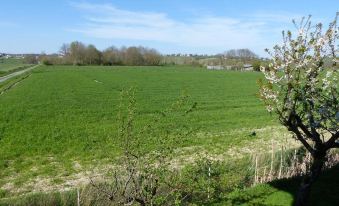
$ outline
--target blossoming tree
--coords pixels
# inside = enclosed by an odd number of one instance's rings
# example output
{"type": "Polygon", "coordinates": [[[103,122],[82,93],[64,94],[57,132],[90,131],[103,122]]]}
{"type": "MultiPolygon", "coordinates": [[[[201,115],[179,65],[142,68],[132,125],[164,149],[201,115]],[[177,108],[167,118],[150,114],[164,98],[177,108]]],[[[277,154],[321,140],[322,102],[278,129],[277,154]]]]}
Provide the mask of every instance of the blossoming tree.
{"type": "Polygon", "coordinates": [[[266,81],[262,82],[260,91],[261,97],[264,101],[269,112],[275,112],[277,115],[282,125],[292,132],[295,138],[301,142],[310,153],[312,157],[312,164],[309,173],[301,185],[295,203],[298,205],[308,205],[308,199],[310,192],[310,188],[319,176],[326,161],[326,156],[332,148],[339,148],[339,111],[338,88],[338,59],[339,53],[338,44],[339,30],[337,25],[337,21],[339,13],[337,13],[335,18],[328,28],[325,32],[321,23],[314,25],[310,22],[311,17],[303,18],[300,23],[293,22],[299,32],[295,36],[289,31],[283,33],[283,44],[275,46],[272,50],[266,50],[271,57],[271,64],[267,67],[262,67],[261,70],[264,73],[266,81]]]}

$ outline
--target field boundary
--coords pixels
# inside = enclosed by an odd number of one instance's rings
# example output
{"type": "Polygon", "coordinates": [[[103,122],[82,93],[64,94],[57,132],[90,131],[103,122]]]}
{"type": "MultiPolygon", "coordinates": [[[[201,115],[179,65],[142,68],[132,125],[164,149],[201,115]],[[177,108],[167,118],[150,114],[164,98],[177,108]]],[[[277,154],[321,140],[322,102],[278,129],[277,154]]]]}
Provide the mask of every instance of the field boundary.
{"type": "Polygon", "coordinates": [[[11,69],[7,71],[0,71],[0,77],[3,77],[19,71],[22,71],[23,70],[31,67],[35,65],[24,65],[22,66],[18,66],[11,69]]]}
{"type": "Polygon", "coordinates": [[[13,77],[19,76],[20,75],[26,72],[36,68],[41,65],[35,65],[30,67],[29,67],[25,69],[11,73],[5,76],[0,77],[0,83],[3,82],[4,82],[12,78],[13,77]]]}
{"type": "Polygon", "coordinates": [[[14,81],[8,85],[1,89],[0,90],[0,95],[2,95],[9,90],[14,87],[25,79],[29,77],[31,74],[31,73],[28,74],[23,76],[16,81],[14,81]]]}
{"type": "Polygon", "coordinates": [[[28,72],[39,66],[40,65],[34,65],[36,66],[32,66],[24,70],[21,70],[14,75],[12,75],[13,73],[4,77],[7,77],[2,81],[1,82],[2,77],[0,77],[0,83],[4,83],[1,85],[0,86],[0,95],[2,95],[9,90],[14,87],[25,79],[29,77],[32,74],[30,73],[26,73],[28,72]]]}

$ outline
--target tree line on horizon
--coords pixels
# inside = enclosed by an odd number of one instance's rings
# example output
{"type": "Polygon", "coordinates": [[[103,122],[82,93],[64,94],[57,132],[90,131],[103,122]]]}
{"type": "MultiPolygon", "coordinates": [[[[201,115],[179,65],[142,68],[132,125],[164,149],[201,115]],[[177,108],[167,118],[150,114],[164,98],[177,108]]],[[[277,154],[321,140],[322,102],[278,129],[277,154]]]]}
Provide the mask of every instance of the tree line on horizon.
{"type": "Polygon", "coordinates": [[[200,59],[219,58],[231,60],[232,59],[238,62],[251,61],[260,58],[255,53],[248,49],[231,49],[221,54],[211,55],[178,54],[167,55],[163,55],[155,49],[141,46],[135,46],[125,47],[125,46],[118,48],[114,46],[109,47],[101,51],[91,44],[87,45],[79,41],[75,41],[68,44],[64,44],[61,46],[58,54],[25,55],[25,62],[31,64],[41,63],[45,65],[100,65],[111,66],[115,65],[136,66],[157,66],[167,64],[201,65],[200,59]]]}
{"type": "MultiPolygon", "coordinates": [[[[83,43],[78,41],[74,41],[69,44],[63,44],[60,49],[59,54],[48,55],[44,54],[40,55],[36,60],[46,65],[103,65],[111,66],[111,65],[144,66],[155,66],[161,64],[162,55],[156,50],[151,48],[140,46],[123,47],[119,48],[112,46],[102,51],[98,50],[95,46],[91,44],[87,45],[83,43]]],[[[30,57],[27,57],[28,61],[30,60],[34,63],[34,58],[30,57]]]]}

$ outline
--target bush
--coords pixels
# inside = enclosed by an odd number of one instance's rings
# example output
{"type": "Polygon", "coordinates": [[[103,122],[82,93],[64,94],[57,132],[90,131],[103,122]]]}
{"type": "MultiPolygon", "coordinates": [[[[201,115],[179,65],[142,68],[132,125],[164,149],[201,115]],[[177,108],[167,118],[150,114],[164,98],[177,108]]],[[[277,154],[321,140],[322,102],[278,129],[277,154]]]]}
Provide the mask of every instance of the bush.
{"type": "Polygon", "coordinates": [[[253,70],[256,71],[260,71],[261,62],[260,61],[256,61],[251,65],[253,66],[253,70]]]}
{"type": "Polygon", "coordinates": [[[182,185],[176,187],[181,188],[180,192],[182,197],[186,197],[184,201],[191,204],[204,205],[215,202],[219,202],[225,196],[232,191],[237,188],[243,188],[250,185],[253,173],[253,171],[249,170],[244,170],[248,165],[250,161],[246,159],[239,160],[237,163],[224,161],[215,161],[204,157],[196,161],[196,163],[192,165],[185,167],[181,173],[177,184],[182,185]]]}
{"type": "Polygon", "coordinates": [[[34,55],[26,55],[24,58],[24,63],[31,64],[37,64],[38,62],[38,60],[36,56],[34,55]]]}
{"type": "Polygon", "coordinates": [[[53,64],[50,60],[46,58],[47,59],[43,59],[42,62],[43,65],[53,65],[53,64]]]}

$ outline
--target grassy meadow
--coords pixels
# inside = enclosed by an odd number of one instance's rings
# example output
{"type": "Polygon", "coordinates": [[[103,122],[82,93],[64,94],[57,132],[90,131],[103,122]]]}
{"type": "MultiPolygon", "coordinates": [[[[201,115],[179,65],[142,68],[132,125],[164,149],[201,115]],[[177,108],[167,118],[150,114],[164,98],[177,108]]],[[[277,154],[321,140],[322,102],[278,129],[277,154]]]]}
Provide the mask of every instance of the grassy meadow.
{"type": "Polygon", "coordinates": [[[9,71],[15,69],[15,68],[27,65],[23,61],[23,59],[9,58],[10,59],[0,58],[0,71],[9,71]]]}
{"type": "Polygon", "coordinates": [[[24,63],[23,59],[9,58],[10,59],[0,58],[0,76],[3,76],[16,71],[26,68],[31,65],[24,63]]]}
{"type": "MultiPolygon", "coordinates": [[[[168,121],[178,123],[189,121],[195,133],[184,142],[177,145],[178,154],[185,150],[185,155],[193,155],[203,151],[218,155],[236,156],[242,153],[249,153],[257,147],[266,143],[270,147],[269,139],[278,134],[284,133],[284,129],[280,128],[274,118],[267,113],[257,96],[258,88],[256,81],[261,77],[261,73],[251,72],[211,71],[197,67],[183,66],[153,67],[110,67],[90,66],[86,67],[66,66],[42,66],[32,71],[30,76],[0,96],[0,188],[7,194],[13,194],[39,190],[39,187],[49,188],[45,185],[57,185],[61,184],[71,186],[78,183],[66,181],[78,177],[73,175],[104,165],[112,164],[112,159],[120,157],[119,141],[116,137],[118,125],[117,119],[120,92],[131,87],[135,87],[137,110],[136,123],[143,125],[152,121],[153,115],[167,108],[183,94],[188,95],[190,103],[196,104],[196,110],[187,118],[176,112],[168,121]],[[256,136],[251,136],[252,131],[256,131],[256,136]]],[[[146,150],[152,151],[152,142],[144,145],[146,150]]]]}

